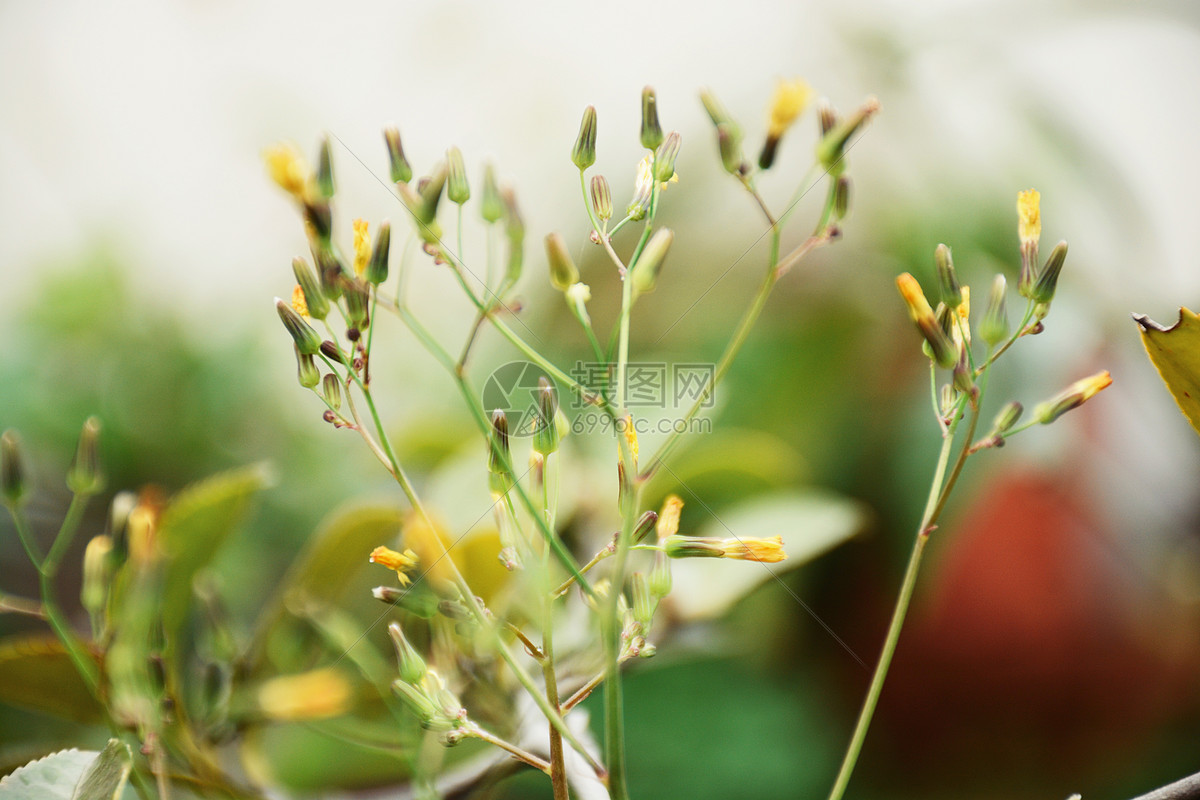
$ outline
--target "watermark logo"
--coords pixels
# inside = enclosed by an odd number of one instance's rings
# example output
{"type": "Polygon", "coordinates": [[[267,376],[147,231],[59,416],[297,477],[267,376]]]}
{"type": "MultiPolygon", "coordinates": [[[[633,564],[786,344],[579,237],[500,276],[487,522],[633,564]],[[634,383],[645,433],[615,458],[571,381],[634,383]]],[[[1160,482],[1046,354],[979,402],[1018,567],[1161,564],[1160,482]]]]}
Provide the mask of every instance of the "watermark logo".
{"type": "MultiPolygon", "coordinates": [[[[711,386],[715,373],[715,364],[706,363],[628,362],[626,369],[626,405],[628,409],[649,408],[683,410],[699,400],[701,408],[710,408],[715,404],[711,386]]],[[[570,376],[584,386],[604,387],[613,385],[612,365],[605,363],[576,361],[570,376]]],[[[578,409],[588,406],[581,398],[575,397],[571,407],[578,409]]]]}
{"type": "Polygon", "coordinates": [[[525,361],[513,361],[500,366],[489,375],[482,387],[481,398],[485,412],[490,413],[496,410],[502,410],[508,418],[510,436],[523,437],[534,436],[546,423],[539,410],[537,394],[540,380],[544,378],[550,380],[546,372],[536,365],[525,361]]]}

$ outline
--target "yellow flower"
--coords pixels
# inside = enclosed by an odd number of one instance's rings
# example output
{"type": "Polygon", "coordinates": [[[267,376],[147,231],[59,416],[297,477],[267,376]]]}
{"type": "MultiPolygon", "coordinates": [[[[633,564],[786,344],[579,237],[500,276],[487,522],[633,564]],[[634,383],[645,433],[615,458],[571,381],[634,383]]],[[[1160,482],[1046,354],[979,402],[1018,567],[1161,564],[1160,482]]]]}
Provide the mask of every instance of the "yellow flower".
{"type": "Polygon", "coordinates": [[[1112,384],[1111,374],[1106,370],[1077,381],[1051,399],[1036,406],[1032,415],[1040,424],[1049,424],[1068,411],[1078,407],[1095,395],[1112,384]]]}
{"type": "Polygon", "coordinates": [[[935,315],[918,282],[911,274],[906,272],[896,278],[896,284],[909,310],[910,316],[915,323],[922,324],[936,323],[935,315]]]}
{"type": "Polygon", "coordinates": [[[293,289],[291,300],[292,308],[300,315],[305,318],[309,318],[310,314],[307,304],[306,297],[301,286],[297,283],[293,289]]]}
{"type": "Polygon", "coordinates": [[[300,674],[273,678],[262,684],[257,693],[258,705],[265,716],[274,720],[289,721],[321,719],[337,716],[346,712],[351,704],[352,690],[342,673],[332,668],[323,668],[300,674]]]}
{"type": "Polygon", "coordinates": [[[406,573],[413,570],[418,562],[418,556],[410,549],[406,549],[403,554],[383,546],[375,548],[370,555],[369,559],[371,563],[376,563],[393,570],[397,573],[401,586],[407,586],[412,581],[406,573]]]}
{"type": "Polygon", "coordinates": [[[671,494],[665,500],[657,522],[656,531],[657,540],[661,541],[677,533],[681,510],[683,502],[678,496],[671,494]]]}
{"type": "Polygon", "coordinates": [[[354,258],[353,267],[356,277],[362,277],[365,273],[370,257],[370,248],[369,225],[367,221],[362,219],[355,219],[353,223],[354,241],[354,258]]]}
{"type": "MultiPolygon", "coordinates": [[[[635,472],[637,468],[639,452],[639,446],[637,434],[631,414],[627,413],[623,419],[622,423],[623,433],[630,452],[632,464],[635,472]]],[[[621,454],[620,446],[618,444],[618,462],[623,461],[621,454]]]]}
{"type": "Polygon", "coordinates": [[[726,558],[767,563],[776,563],[784,560],[788,557],[783,549],[782,540],[780,536],[765,538],[753,538],[725,540],[724,546],[726,558]]]}
{"type": "Polygon", "coordinates": [[[1032,243],[1036,244],[1039,240],[1041,231],[1040,208],[1040,193],[1036,190],[1030,189],[1019,192],[1017,202],[1019,238],[1022,244],[1032,243]]]}
{"type": "Polygon", "coordinates": [[[298,147],[291,142],[280,142],[266,149],[263,154],[270,177],[283,189],[299,201],[303,201],[307,196],[312,179],[312,172],[298,147]]]}
{"type": "Polygon", "coordinates": [[[776,87],[769,110],[768,134],[771,139],[779,139],[806,108],[809,104],[814,93],[812,87],[806,82],[799,78],[790,80],[781,80],[776,87]]]}

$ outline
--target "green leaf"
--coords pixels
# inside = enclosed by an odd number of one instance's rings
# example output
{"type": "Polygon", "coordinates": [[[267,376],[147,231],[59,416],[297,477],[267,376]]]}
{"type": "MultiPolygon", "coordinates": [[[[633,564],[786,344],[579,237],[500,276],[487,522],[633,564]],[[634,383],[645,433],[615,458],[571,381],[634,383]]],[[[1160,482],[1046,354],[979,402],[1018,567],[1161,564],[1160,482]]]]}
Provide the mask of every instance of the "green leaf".
{"type": "Polygon", "coordinates": [[[193,580],[197,572],[208,564],[234,528],[246,514],[251,498],[268,483],[268,474],[261,465],[220,474],[190,486],[174,497],[162,515],[159,530],[159,542],[169,558],[162,602],[162,618],[165,633],[169,642],[185,621],[193,599],[193,580]]]}
{"type": "Polygon", "coordinates": [[[79,675],[61,642],[49,633],[30,636],[20,635],[0,640],[0,702],[32,710],[51,714],[84,723],[95,723],[103,719],[102,710],[79,675]]]}
{"type": "Polygon", "coordinates": [[[99,754],[94,751],[81,751],[72,749],[58,752],[27,764],[0,780],[0,800],[72,800],[74,788],[87,768],[94,762],[99,754]]]}
{"type": "Polygon", "coordinates": [[[76,786],[70,800],[114,800],[120,796],[130,771],[132,757],[128,746],[116,739],[110,739],[104,749],[86,770],[76,786]]]}
{"type": "MultiPolygon", "coordinates": [[[[691,509],[709,520],[699,531],[681,529],[679,533],[720,538],[751,538],[781,536],[788,557],[785,561],[772,564],[725,559],[693,558],[672,560],[673,588],[669,598],[677,612],[685,619],[713,618],[722,615],[738,600],[766,582],[819,556],[853,536],[864,527],[868,515],[861,504],[828,491],[807,490],[766,495],[715,514],[701,507],[691,509]]],[[[699,506],[699,501],[685,495],[683,499],[699,506]]]]}
{"type": "Polygon", "coordinates": [[[1186,308],[1181,308],[1178,323],[1166,329],[1143,315],[1134,315],[1134,319],[1141,328],[1142,341],[1149,357],[1183,413],[1196,431],[1200,434],[1200,316],[1186,308]]]}

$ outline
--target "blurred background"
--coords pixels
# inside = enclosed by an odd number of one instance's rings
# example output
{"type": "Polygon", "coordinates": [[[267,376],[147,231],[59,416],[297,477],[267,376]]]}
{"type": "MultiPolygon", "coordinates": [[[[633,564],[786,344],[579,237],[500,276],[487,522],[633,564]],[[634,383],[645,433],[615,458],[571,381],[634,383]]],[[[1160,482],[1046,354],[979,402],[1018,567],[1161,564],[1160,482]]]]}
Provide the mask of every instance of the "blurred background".
{"type": "MultiPolygon", "coordinates": [[[[771,581],[629,677],[630,775],[636,797],[822,797],[836,770],[870,675],[876,657],[931,474],[939,438],[928,411],[926,364],[892,280],[907,269],[933,291],[933,248],[946,241],[980,308],[994,272],[1017,276],[1016,192],[1034,186],[1042,192],[1043,250],[1066,238],[1072,247],[1045,334],[1016,346],[992,382],[992,401],[1035,403],[1082,376],[1109,368],[1114,386],[1082,409],[972,461],[937,534],[850,797],[1124,798],[1197,770],[1200,735],[1200,444],[1145,357],[1131,311],[1171,324],[1180,306],[1200,303],[1200,160],[1193,141],[1200,118],[1200,9],[1192,2],[761,2],[702,10],[693,3],[577,5],[442,3],[122,2],[0,4],[0,248],[4,309],[0,322],[0,428],[20,429],[33,466],[35,527],[49,537],[70,498],[61,479],[86,416],[102,418],[109,492],[155,485],[169,493],[220,470],[267,460],[277,477],[219,561],[224,596],[243,628],[309,535],[334,509],[368,501],[403,504],[359,441],[320,422],[321,408],[295,385],[295,363],[270,301],[291,291],[290,258],[307,250],[295,209],[264,173],[261,150],[285,138],[313,153],[322,133],[333,136],[342,243],[354,216],[401,225],[405,213],[388,190],[381,128],[396,123],[418,173],[457,144],[477,186],[486,161],[516,190],[529,233],[521,318],[564,366],[586,358],[587,345],[547,278],[539,240],[554,229],[565,234],[593,291],[592,318],[606,331],[620,298],[616,277],[591,246],[570,151],[584,106],[599,110],[598,164],[620,209],[633,189],[642,86],[655,86],[663,128],[681,131],[680,182],[666,193],[660,219],[678,235],[658,289],[633,314],[633,347],[639,361],[715,361],[754,291],[767,250],[753,201],[722,170],[698,90],[709,86],[742,124],[754,157],[775,81],[800,75],[845,112],[873,93],[883,109],[848,155],[854,192],[843,240],[815,255],[781,283],[717,399],[713,437],[675,456],[688,485],[653,487],[685,494],[684,528],[701,529],[745,499],[810,486],[859,502],[866,521],[851,542],[785,576],[786,588],[771,581]]],[[[449,381],[399,327],[372,364],[387,387],[387,424],[423,479],[433,487],[475,435],[449,381]]],[[[0,705],[0,760],[6,770],[53,747],[96,745],[103,733],[0,705]]],[[[462,345],[473,311],[447,274],[417,257],[409,279],[412,304],[453,351],[462,345]]],[[[781,209],[810,162],[817,125],[811,111],[783,141],[778,162],[760,183],[768,202],[781,209]]],[[[6,518],[0,522],[0,590],[32,597],[37,584],[6,518]]],[[[476,383],[517,352],[487,331],[473,360],[476,383]]],[[[822,200],[818,190],[803,198],[784,248],[806,236],[822,200]]],[[[610,442],[577,451],[608,479],[610,442]]],[[[536,796],[542,782],[519,777],[496,796],[536,796]]],[[[482,253],[482,234],[474,227],[464,257],[482,253]]],[[[7,634],[37,627],[1,616],[7,634]]],[[[88,524],[103,527],[100,501],[88,524]]]]}

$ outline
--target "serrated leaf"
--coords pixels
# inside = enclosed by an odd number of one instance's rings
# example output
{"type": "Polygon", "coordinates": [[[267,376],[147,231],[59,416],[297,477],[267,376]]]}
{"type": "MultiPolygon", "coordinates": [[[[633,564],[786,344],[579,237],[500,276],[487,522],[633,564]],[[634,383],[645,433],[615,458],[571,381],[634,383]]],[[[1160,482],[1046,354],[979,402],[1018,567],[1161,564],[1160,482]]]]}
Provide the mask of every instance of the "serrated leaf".
{"type": "Polygon", "coordinates": [[[27,764],[0,780],[0,800],[71,800],[74,788],[87,768],[94,762],[99,754],[94,751],[81,751],[72,749],[58,752],[27,764]]]}
{"type": "Polygon", "coordinates": [[[1133,315],[1141,329],[1142,341],[1149,357],[1183,413],[1196,431],[1200,434],[1200,316],[1186,308],[1181,308],[1178,323],[1166,329],[1143,315],[1133,315]]]}
{"type": "Polygon", "coordinates": [[[171,639],[185,620],[192,601],[193,580],[197,572],[208,564],[234,528],[244,517],[252,497],[269,482],[264,467],[255,466],[223,473],[189,486],[174,497],[163,513],[159,528],[159,541],[168,558],[164,595],[162,602],[162,620],[167,639],[171,639]]]}
{"type": "Polygon", "coordinates": [[[70,800],[114,800],[120,796],[130,771],[132,757],[128,746],[116,739],[110,739],[102,752],[95,758],[79,780],[70,800]]]}
{"type": "Polygon", "coordinates": [[[777,494],[758,498],[728,510],[722,510],[698,531],[680,530],[685,534],[721,538],[782,537],[787,557],[785,561],[771,564],[706,558],[672,560],[673,588],[669,598],[676,611],[686,620],[719,617],[739,599],[766,582],[817,557],[853,536],[865,526],[867,514],[860,504],[830,492],[810,490],[777,494]]]}
{"type": "Polygon", "coordinates": [[[99,722],[102,718],[102,710],[79,675],[61,642],[49,633],[31,636],[21,635],[0,640],[0,702],[85,723],[99,722]]]}

